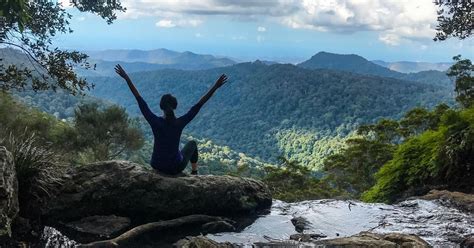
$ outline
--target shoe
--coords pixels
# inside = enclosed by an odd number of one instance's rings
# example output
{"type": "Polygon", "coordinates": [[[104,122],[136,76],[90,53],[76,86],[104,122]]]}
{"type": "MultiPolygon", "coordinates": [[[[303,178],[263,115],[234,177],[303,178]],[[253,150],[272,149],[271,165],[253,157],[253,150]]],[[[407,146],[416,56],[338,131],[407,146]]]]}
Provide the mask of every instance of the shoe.
{"type": "Polygon", "coordinates": [[[191,173],[191,175],[198,175],[198,171],[196,170],[192,170],[191,173]]]}

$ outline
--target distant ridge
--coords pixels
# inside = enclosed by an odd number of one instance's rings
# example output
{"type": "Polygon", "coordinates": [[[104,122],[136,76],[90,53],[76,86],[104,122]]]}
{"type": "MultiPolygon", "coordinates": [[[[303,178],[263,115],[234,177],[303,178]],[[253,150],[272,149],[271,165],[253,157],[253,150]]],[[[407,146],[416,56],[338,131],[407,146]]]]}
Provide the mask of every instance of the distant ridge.
{"type": "Polygon", "coordinates": [[[448,62],[435,63],[425,62],[399,61],[395,62],[388,62],[380,60],[373,60],[372,62],[379,65],[390,69],[396,71],[404,73],[414,73],[424,71],[434,70],[439,71],[444,71],[448,70],[452,63],[448,62]]]}
{"type": "Polygon", "coordinates": [[[376,64],[358,55],[352,54],[337,54],[325,52],[319,52],[313,56],[308,60],[298,64],[298,66],[309,69],[329,69],[346,71],[360,74],[381,76],[384,77],[390,77],[399,78],[403,75],[401,73],[394,71],[382,66],[376,64]]]}
{"type": "MultiPolygon", "coordinates": [[[[365,75],[394,78],[399,79],[446,87],[453,87],[451,82],[444,72],[433,70],[428,70],[411,73],[404,73],[392,70],[368,60],[358,55],[352,54],[337,54],[325,52],[319,52],[309,59],[297,65],[300,67],[310,69],[327,69],[350,72],[365,75]]],[[[416,62],[410,62],[412,66],[416,66],[416,62]]],[[[406,66],[411,65],[407,63],[406,66]]]]}
{"type": "Polygon", "coordinates": [[[169,68],[191,70],[207,69],[211,68],[227,66],[236,64],[236,62],[228,58],[222,58],[211,55],[197,54],[189,51],[179,52],[161,48],[162,49],[148,50],[130,50],[124,49],[97,51],[87,51],[86,53],[94,60],[101,62],[101,61],[108,62],[116,62],[118,61],[130,63],[144,63],[161,65],[164,67],[169,68]]]}

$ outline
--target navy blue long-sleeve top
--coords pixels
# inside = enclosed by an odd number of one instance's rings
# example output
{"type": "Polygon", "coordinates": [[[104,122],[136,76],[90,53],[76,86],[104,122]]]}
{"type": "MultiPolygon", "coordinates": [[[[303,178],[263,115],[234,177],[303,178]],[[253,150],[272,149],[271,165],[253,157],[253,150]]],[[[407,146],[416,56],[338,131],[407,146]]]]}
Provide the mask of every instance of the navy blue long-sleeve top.
{"type": "Polygon", "coordinates": [[[194,105],[186,114],[174,120],[166,120],[162,117],[157,116],[151,111],[146,103],[140,95],[137,99],[139,107],[143,115],[151,127],[154,137],[154,144],[152,156],[150,163],[153,168],[162,171],[173,171],[177,165],[182,159],[182,155],[179,149],[180,137],[184,128],[198,113],[201,107],[199,104],[194,105]]]}

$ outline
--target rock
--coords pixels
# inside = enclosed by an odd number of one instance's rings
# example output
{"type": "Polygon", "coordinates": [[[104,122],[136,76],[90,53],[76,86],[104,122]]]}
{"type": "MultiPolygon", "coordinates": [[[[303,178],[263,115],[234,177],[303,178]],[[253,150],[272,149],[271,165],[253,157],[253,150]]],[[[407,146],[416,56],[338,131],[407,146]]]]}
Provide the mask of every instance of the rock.
{"type": "Polygon", "coordinates": [[[78,167],[71,168],[66,175],[65,182],[58,191],[59,193],[41,209],[43,219],[52,224],[77,220],[86,216],[101,215],[113,215],[129,217],[133,223],[140,224],[195,214],[205,214],[227,216],[249,215],[261,210],[270,208],[272,201],[270,192],[267,186],[261,182],[253,179],[224,176],[201,176],[167,177],[133,163],[125,161],[106,161],[78,167]]]}
{"type": "Polygon", "coordinates": [[[0,242],[7,239],[11,238],[12,234],[11,226],[13,222],[19,211],[18,194],[18,184],[15,167],[11,153],[7,151],[5,147],[0,146],[0,242]]]}
{"type": "Polygon", "coordinates": [[[299,234],[294,234],[290,235],[290,240],[293,240],[303,242],[307,242],[316,240],[327,237],[326,235],[320,234],[307,234],[297,233],[299,234]]]}
{"type": "Polygon", "coordinates": [[[232,248],[236,247],[229,243],[218,243],[203,236],[199,236],[195,237],[187,237],[183,239],[180,240],[174,244],[175,247],[180,248],[232,248]]]}
{"type": "Polygon", "coordinates": [[[112,238],[122,233],[127,230],[130,226],[131,222],[129,218],[112,215],[106,216],[100,216],[96,215],[83,218],[82,219],[64,224],[64,228],[62,229],[67,236],[78,242],[84,243],[85,242],[92,242],[98,240],[107,239],[112,238]]]}
{"type": "Polygon", "coordinates": [[[438,200],[447,205],[455,207],[459,209],[470,213],[474,213],[474,194],[469,194],[458,192],[453,192],[445,190],[431,190],[429,193],[423,196],[419,197],[420,199],[429,200],[438,200]]]}
{"type": "Polygon", "coordinates": [[[339,248],[348,247],[381,247],[392,248],[400,247],[423,248],[427,248],[431,246],[428,243],[420,238],[414,235],[402,234],[397,233],[381,234],[376,234],[368,232],[362,232],[358,234],[350,237],[339,238],[317,241],[312,243],[319,245],[323,245],[324,247],[331,248],[335,247],[339,248]]]}
{"type": "Polygon", "coordinates": [[[201,231],[203,233],[208,233],[227,232],[231,232],[236,231],[236,229],[229,221],[221,220],[220,221],[210,222],[203,225],[202,224],[201,231]]]}
{"type": "MultiPolygon", "coordinates": [[[[204,226],[210,223],[225,222],[230,223],[231,221],[223,218],[204,215],[192,215],[170,220],[149,223],[135,227],[115,238],[108,240],[99,241],[86,244],[79,245],[80,248],[120,247],[169,247],[170,245],[187,236],[194,236],[199,235],[204,226]]],[[[224,231],[217,229],[213,231],[219,232],[224,231]]]]}
{"type": "Polygon", "coordinates": [[[460,247],[465,248],[474,248],[474,235],[470,235],[472,236],[466,238],[461,242],[460,247]]]}
{"type": "Polygon", "coordinates": [[[306,219],[303,217],[295,217],[291,219],[292,224],[295,226],[295,230],[299,233],[301,233],[305,230],[309,228],[310,224],[310,222],[306,219]]]}

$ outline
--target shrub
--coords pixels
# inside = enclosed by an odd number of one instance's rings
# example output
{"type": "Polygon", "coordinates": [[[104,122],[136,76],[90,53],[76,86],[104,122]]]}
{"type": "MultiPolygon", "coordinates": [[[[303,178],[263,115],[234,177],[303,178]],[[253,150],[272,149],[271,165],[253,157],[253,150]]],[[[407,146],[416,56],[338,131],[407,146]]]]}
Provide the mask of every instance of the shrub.
{"type": "Polygon", "coordinates": [[[37,138],[35,134],[29,134],[25,131],[22,135],[16,136],[11,132],[3,130],[3,135],[0,136],[0,144],[6,147],[12,153],[17,175],[19,186],[19,193],[20,213],[26,216],[34,213],[36,204],[41,204],[50,197],[54,195],[55,191],[62,183],[62,179],[65,167],[59,163],[59,156],[48,146],[43,145],[39,146],[37,142],[37,138]]]}

